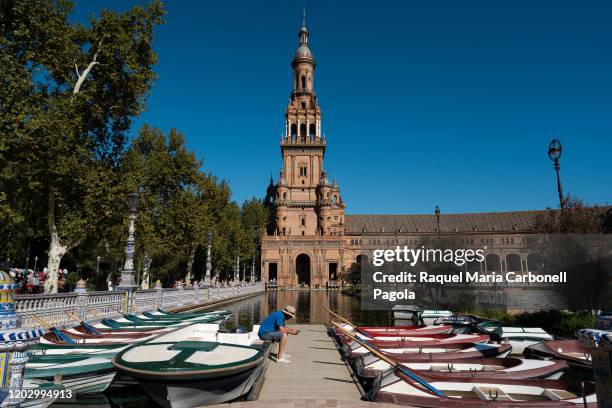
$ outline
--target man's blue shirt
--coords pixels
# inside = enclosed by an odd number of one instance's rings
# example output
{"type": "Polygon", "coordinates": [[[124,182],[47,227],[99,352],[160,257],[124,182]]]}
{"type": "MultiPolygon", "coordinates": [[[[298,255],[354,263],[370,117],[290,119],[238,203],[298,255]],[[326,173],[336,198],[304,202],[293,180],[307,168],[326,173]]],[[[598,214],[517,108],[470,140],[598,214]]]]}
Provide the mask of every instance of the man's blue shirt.
{"type": "Polygon", "coordinates": [[[265,333],[279,331],[279,329],[285,325],[285,317],[283,311],[276,311],[272,313],[261,323],[258,335],[262,335],[265,333]]]}

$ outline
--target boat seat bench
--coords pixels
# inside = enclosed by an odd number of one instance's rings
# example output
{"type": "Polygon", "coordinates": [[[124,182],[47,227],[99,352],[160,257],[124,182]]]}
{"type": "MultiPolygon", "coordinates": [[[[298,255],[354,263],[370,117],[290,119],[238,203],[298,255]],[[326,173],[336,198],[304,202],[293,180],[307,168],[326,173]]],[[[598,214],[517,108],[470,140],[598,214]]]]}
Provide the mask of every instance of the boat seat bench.
{"type": "Polygon", "coordinates": [[[556,400],[573,399],[578,397],[578,396],[568,391],[564,390],[555,390],[547,389],[541,394],[552,400],[556,400]]]}
{"type": "Polygon", "coordinates": [[[199,351],[207,351],[205,352],[213,351],[220,343],[215,342],[197,341],[183,341],[172,344],[168,349],[171,350],[187,350],[196,349],[199,351]]]}
{"type": "Polygon", "coordinates": [[[497,387],[491,386],[473,386],[473,391],[477,394],[480,399],[487,401],[509,401],[514,400],[501,389],[497,387]]]}

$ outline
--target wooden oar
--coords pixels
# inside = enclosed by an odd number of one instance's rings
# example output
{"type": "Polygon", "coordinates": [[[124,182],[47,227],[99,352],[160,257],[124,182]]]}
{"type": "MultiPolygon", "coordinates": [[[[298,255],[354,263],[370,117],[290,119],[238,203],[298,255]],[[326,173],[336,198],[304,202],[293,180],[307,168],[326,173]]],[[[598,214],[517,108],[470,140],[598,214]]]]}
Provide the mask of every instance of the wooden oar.
{"type": "Polygon", "coordinates": [[[68,310],[68,311],[65,312],[74,320],[78,322],[82,321],[84,319],[82,319],[77,315],[73,312],[68,310]]]}
{"type": "Polygon", "coordinates": [[[47,329],[50,329],[55,327],[45,320],[33,314],[31,317],[38,321],[41,325],[47,329]]]}
{"type": "Polygon", "coordinates": [[[350,321],[342,316],[332,311],[328,308],[326,308],[327,312],[329,313],[333,316],[341,320],[354,328],[354,330],[367,337],[372,337],[367,333],[366,333],[358,328],[358,326],[354,324],[350,321]]]}
{"type": "Polygon", "coordinates": [[[446,396],[443,392],[434,387],[411,370],[382,353],[377,349],[366,341],[358,338],[351,333],[347,331],[338,324],[334,322],[331,323],[347,336],[358,343],[369,351],[374,355],[398,369],[403,373],[436,395],[442,397],[446,396]]]}

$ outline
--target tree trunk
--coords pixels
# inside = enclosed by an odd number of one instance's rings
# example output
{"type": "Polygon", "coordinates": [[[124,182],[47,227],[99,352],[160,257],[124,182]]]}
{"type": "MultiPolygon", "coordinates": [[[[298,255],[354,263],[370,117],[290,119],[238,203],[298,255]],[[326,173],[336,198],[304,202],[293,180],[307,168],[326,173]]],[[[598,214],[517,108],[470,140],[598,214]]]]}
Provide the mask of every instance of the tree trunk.
{"type": "Polygon", "coordinates": [[[80,239],[74,242],[68,244],[62,242],[57,231],[55,216],[55,200],[54,193],[51,191],[48,198],[48,229],[50,237],[50,241],[48,254],[47,275],[44,285],[44,294],[53,294],[58,292],[58,272],[62,258],[66,253],[78,245],[81,241],[80,239]]]}
{"type": "Polygon", "coordinates": [[[64,256],[67,251],[67,247],[60,243],[58,237],[52,235],[48,253],[47,276],[44,285],[44,293],[49,294],[53,294],[58,292],[58,272],[62,257],[64,256]]]}
{"type": "Polygon", "coordinates": [[[54,294],[58,292],[58,272],[62,257],[64,256],[68,249],[67,246],[61,243],[57,230],[55,219],[55,201],[53,192],[50,190],[48,200],[48,211],[47,215],[48,219],[48,229],[50,236],[50,242],[48,254],[47,275],[44,285],[44,293],[54,294]]]}
{"type": "Polygon", "coordinates": [[[196,247],[194,244],[191,248],[189,255],[187,264],[185,280],[185,284],[189,284],[193,278],[192,277],[193,266],[195,258],[196,247]]]}
{"type": "Polygon", "coordinates": [[[149,273],[150,267],[152,263],[152,259],[149,255],[147,251],[144,251],[143,258],[143,269],[142,274],[141,289],[145,290],[150,289],[150,277],[149,273]]]}

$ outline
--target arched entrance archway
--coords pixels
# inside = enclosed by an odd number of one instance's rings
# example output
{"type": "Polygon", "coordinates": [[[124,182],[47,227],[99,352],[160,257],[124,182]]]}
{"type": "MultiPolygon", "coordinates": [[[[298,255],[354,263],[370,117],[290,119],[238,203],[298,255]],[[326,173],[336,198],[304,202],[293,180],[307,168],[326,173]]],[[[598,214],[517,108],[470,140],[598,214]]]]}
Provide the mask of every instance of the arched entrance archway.
{"type": "Polygon", "coordinates": [[[517,254],[510,254],[506,256],[506,259],[507,271],[512,272],[518,272],[522,271],[521,259],[519,255],[517,254]]]}
{"type": "Polygon", "coordinates": [[[303,284],[310,285],[310,275],[311,277],[310,268],[310,257],[305,254],[300,254],[296,259],[296,269],[297,280],[299,285],[303,284]]]}
{"type": "Polygon", "coordinates": [[[369,262],[369,260],[368,256],[364,254],[361,254],[356,257],[356,263],[362,265],[362,264],[367,265],[369,262]]]}

